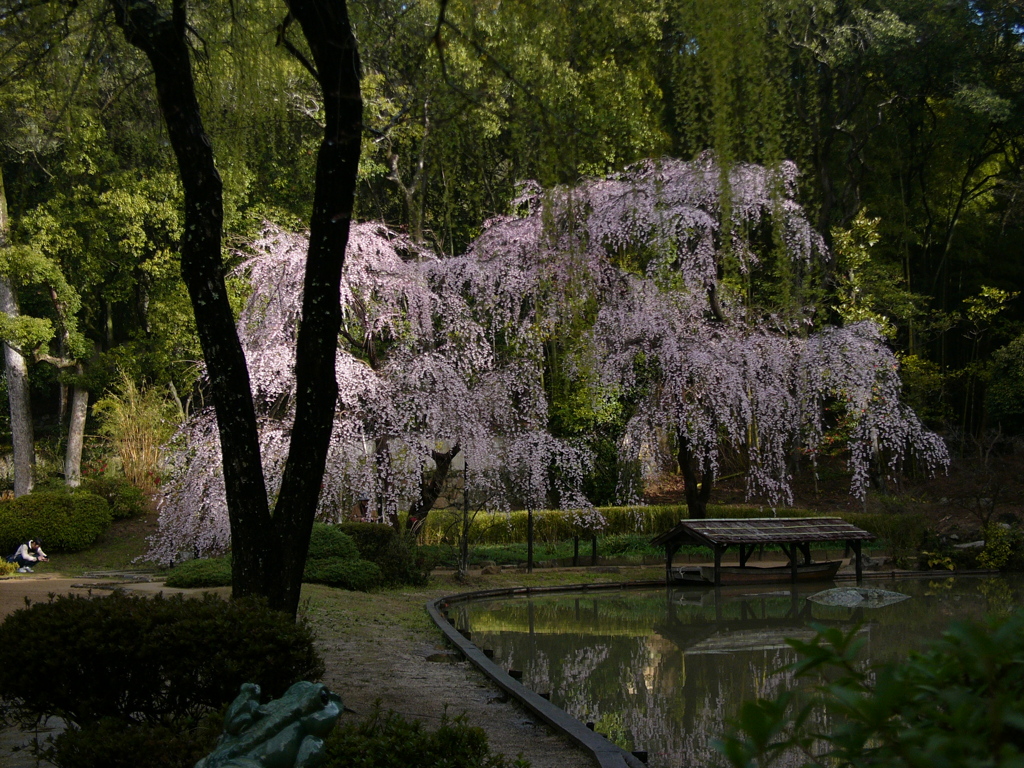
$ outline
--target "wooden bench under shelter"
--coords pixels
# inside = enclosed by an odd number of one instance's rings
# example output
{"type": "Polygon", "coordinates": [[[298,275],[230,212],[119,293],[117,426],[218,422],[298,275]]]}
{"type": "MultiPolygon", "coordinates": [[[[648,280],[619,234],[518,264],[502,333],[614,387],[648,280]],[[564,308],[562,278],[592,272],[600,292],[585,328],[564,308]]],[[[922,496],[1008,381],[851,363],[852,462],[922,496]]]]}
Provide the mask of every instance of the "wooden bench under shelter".
{"type": "Polygon", "coordinates": [[[768,570],[746,565],[750,556],[760,545],[778,545],[789,560],[790,578],[794,581],[798,580],[801,570],[812,565],[810,545],[826,542],[843,542],[854,554],[857,581],[863,576],[861,543],[875,539],[874,535],[837,517],[809,517],[805,518],[768,518],[684,520],[670,530],[655,537],[650,544],[654,546],[664,546],[666,554],[666,580],[672,582],[672,559],[682,545],[691,544],[710,547],[714,554],[713,584],[722,585],[722,557],[731,546],[739,545],[739,569],[750,568],[749,574],[756,577],[756,572],[768,570]]]}

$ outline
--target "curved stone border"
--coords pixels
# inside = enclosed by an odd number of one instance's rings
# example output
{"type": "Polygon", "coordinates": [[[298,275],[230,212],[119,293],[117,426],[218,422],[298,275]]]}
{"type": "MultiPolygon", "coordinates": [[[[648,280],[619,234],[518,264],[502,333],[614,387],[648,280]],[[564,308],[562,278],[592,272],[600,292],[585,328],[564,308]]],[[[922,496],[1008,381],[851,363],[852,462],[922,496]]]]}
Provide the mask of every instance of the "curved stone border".
{"type": "Polygon", "coordinates": [[[550,726],[565,734],[591,753],[601,768],[645,768],[645,764],[633,754],[614,744],[512,677],[455,628],[445,614],[448,607],[456,603],[480,599],[572,591],[579,592],[620,590],[643,587],[661,587],[666,584],[663,580],[555,586],[551,587],[522,587],[488,590],[445,596],[426,603],[427,612],[449,641],[472,663],[505,692],[520,702],[525,708],[550,726]]]}

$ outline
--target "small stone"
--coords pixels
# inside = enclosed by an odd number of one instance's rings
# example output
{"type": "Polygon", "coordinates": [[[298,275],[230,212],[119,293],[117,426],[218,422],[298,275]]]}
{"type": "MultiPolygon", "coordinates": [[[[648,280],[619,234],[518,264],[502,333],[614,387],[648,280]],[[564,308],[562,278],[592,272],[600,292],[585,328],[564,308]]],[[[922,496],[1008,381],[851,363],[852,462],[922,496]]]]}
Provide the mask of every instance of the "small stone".
{"type": "Polygon", "coordinates": [[[493,564],[485,567],[481,569],[481,575],[493,575],[500,574],[503,570],[498,566],[493,564]]]}

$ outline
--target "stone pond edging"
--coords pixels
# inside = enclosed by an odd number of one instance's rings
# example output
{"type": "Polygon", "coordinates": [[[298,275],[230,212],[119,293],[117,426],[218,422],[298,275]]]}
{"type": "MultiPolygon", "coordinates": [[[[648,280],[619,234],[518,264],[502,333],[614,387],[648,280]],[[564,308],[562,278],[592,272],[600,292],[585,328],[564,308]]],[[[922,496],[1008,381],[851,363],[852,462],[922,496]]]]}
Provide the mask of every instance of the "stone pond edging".
{"type": "Polygon", "coordinates": [[[447,608],[456,603],[480,599],[561,592],[594,592],[665,586],[664,579],[626,582],[533,587],[517,587],[478,591],[445,596],[428,602],[426,609],[432,620],[455,648],[500,688],[518,701],[524,708],[556,730],[566,735],[590,753],[601,768],[645,768],[645,763],[632,753],[616,745],[515,679],[458,630],[447,616],[447,608]]]}

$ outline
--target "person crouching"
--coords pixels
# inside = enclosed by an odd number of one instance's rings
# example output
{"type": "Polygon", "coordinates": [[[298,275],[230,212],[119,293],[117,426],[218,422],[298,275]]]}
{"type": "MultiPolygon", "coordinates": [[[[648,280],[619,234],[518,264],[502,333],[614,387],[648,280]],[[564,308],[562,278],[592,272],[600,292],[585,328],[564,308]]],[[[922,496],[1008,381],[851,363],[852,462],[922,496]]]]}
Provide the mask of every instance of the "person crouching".
{"type": "Polygon", "coordinates": [[[48,558],[38,542],[30,539],[27,543],[20,545],[16,551],[8,560],[18,566],[18,572],[23,573],[29,573],[33,572],[32,566],[39,562],[46,562],[48,558]]]}

